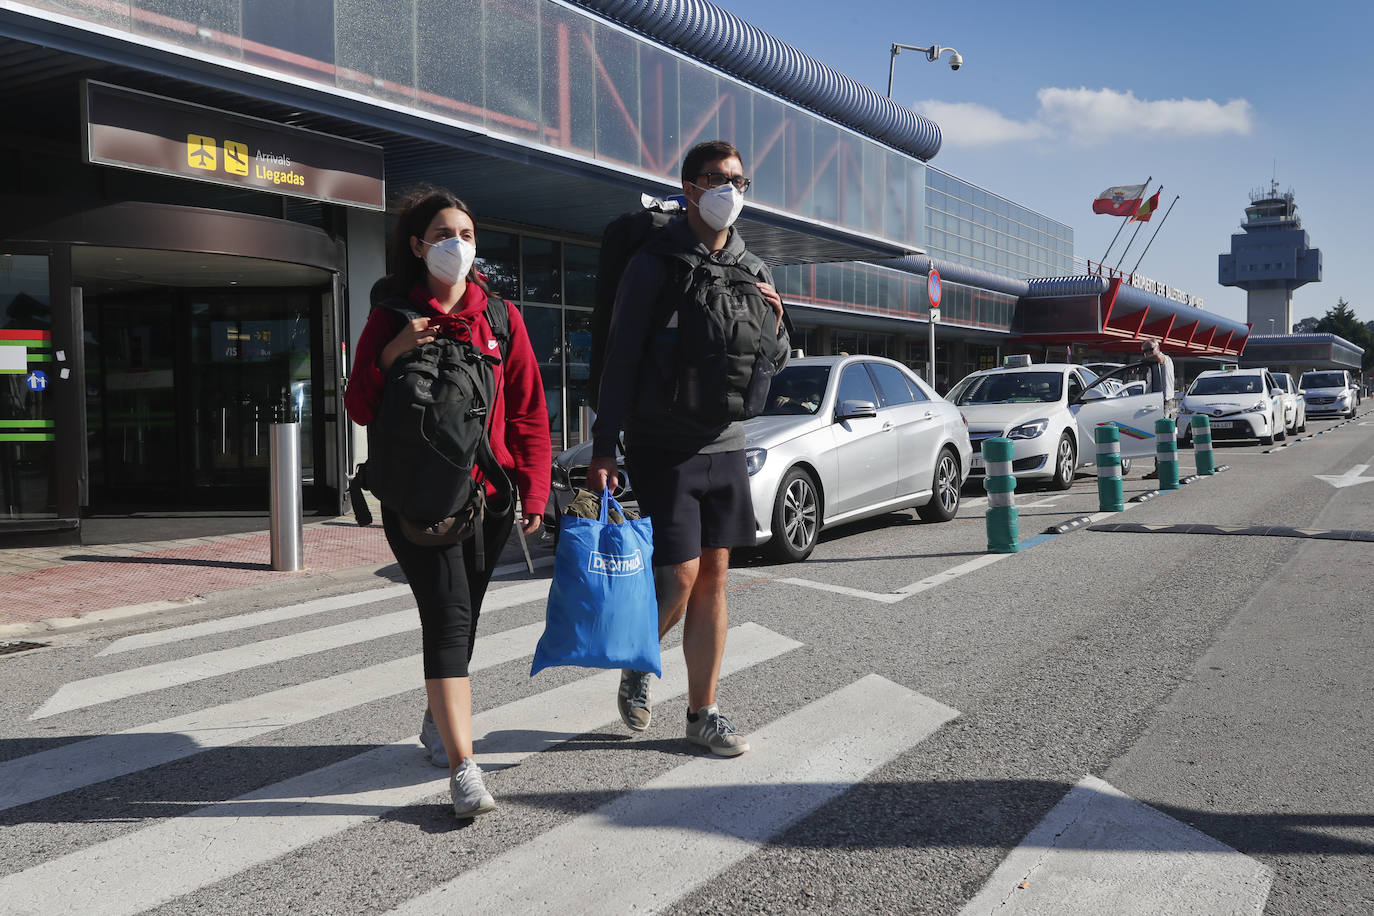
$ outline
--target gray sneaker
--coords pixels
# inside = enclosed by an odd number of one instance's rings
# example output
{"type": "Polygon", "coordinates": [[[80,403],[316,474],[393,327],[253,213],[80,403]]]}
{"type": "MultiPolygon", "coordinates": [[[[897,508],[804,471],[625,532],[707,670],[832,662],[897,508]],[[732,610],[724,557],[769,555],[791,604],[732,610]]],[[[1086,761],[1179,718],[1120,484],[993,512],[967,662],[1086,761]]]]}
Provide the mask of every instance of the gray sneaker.
{"type": "Polygon", "coordinates": [[[472,758],[464,758],[450,778],[450,793],[455,815],[460,818],[468,818],[493,811],[496,805],[494,799],[485,787],[481,770],[472,758]]]}
{"type": "Polygon", "coordinates": [[[618,694],[618,707],[621,718],[630,729],[641,732],[647,729],[651,720],[652,710],[650,700],[650,673],[623,669],[618,694]]]}
{"type": "Polygon", "coordinates": [[[450,764],[440,733],[429,709],[426,709],[419,736],[422,743],[432,764],[437,767],[448,768],[450,764]]]}
{"type": "Polygon", "coordinates": [[[720,714],[716,704],[699,709],[697,722],[688,721],[686,727],[686,738],[688,742],[709,748],[715,754],[727,757],[737,756],[750,750],[750,746],[744,738],[737,734],[735,727],[726,717],[720,714]]]}

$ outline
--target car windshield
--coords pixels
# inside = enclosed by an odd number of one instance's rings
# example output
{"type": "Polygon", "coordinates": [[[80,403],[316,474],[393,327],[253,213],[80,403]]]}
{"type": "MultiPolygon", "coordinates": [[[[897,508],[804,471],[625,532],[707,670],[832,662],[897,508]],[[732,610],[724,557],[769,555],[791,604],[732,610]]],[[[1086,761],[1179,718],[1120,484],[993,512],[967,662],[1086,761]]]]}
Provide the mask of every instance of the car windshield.
{"type": "Polygon", "coordinates": [[[1057,402],[1061,398],[1063,386],[1063,374],[1059,372],[1016,372],[1012,373],[996,373],[967,379],[962,383],[955,397],[955,404],[966,405],[1029,402],[1057,402]]]}
{"type": "Polygon", "coordinates": [[[773,379],[769,391],[767,404],[762,416],[815,415],[819,409],[824,396],[831,368],[826,365],[793,365],[785,368],[773,379]]]}
{"type": "Polygon", "coordinates": [[[1263,392],[1262,381],[1258,375],[1231,375],[1224,376],[1199,377],[1194,382],[1188,393],[1192,395],[1218,395],[1257,394],[1263,392]]]}
{"type": "Polygon", "coordinates": [[[1302,378],[1302,388],[1327,388],[1344,387],[1345,380],[1342,374],[1333,372],[1306,373],[1302,378]]]}

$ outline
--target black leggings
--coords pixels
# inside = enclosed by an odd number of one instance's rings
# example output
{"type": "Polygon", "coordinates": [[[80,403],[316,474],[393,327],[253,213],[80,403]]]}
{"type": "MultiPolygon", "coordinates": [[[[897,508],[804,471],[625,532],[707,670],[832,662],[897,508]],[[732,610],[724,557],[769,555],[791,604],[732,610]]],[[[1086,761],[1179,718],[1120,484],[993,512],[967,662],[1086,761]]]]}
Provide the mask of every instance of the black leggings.
{"type": "Polygon", "coordinates": [[[397,514],[383,506],[382,517],[385,534],[395,557],[409,583],[417,603],[421,619],[424,679],[467,677],[482,603],[495,566],[513,527],[513,516],[488,516],[483,523],[486,560],[484,571],[477,572],[473,537],[456,544],[438,547],[417,545],[409,541],[401,531],[397,514]]]}

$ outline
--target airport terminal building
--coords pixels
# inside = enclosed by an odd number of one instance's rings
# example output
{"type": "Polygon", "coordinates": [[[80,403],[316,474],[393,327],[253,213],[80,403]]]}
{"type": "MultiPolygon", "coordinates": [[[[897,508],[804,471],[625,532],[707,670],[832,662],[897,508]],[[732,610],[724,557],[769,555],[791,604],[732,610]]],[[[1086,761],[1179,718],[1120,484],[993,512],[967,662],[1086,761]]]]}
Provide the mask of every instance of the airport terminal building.
{"type": "Polygon", "coordinates": [[[1177,357],[1236,358],[1250,327],[1212,314],[1172,290],[1126,277],[1080,275],[1070,227],[929,164],[941,147],[939,126],[703,0],[295,0],[231,2],[176,0],[0,0],[0,336],[12,396],[0,418],[0,538],[78,536],[82,516],[183,508],[266,508],[269,423],[286,413],[299,417],[306,508],[341,512],[347,476],[365,447],[340,405],[351,353],[383,266],[388,200],[420,181],[451,187],[477,214],[479,267],[523,312],[542,366],[555,449],[582,440],[589,321],[600,231],[647,195],[675,193],[682,154],[698,141],[725,137],[739,146],[753,183],[740,227],[750,247],[771,264],[808,353],[863,352],[892,356],[948,384],[1012,351],[1077,356],[1137,351],[1140,336],[1156,336],[1177,357]],[[931,270],[943,278],[935,364],[928,366],[931,270]]]}

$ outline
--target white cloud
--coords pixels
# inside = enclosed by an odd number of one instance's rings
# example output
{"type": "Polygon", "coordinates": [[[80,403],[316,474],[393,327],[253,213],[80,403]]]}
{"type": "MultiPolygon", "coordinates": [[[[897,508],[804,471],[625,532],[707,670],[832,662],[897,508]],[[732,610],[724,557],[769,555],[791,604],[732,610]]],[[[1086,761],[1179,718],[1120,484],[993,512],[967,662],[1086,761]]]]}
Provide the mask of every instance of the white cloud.
{"type": "Polygon", "coordinates": [[[914,103],[914,108],[940,125],[946,144],[953,147],[989,146],[1012,141],[1064,136],[1081,146],[1094,146],[1119,137],[1163,136],[1185,138],[1248,134],[1252,128],[1251,104],[1242,98],[1220,103],[1213,100],[1178,99],[1151,101],[1137,98],[1132,91],[1121,92],[1109,89],[1092,90],[1082,87],[1077,89],[1047,88],[1038,91],[1039,108],[1034,117],[1024,121],[1007,118],[995,110],[977,103],[949,103],[932,100],[914,103]]]}
{"type": "Polygon", "coordinates": [[[1039,138],[1047,134],[1046,126],[1033,122],[1021,122],[1010,119],[989,107],[974,103],[951,103],[929,100],[915,103],[914,108],[940,126],[945,143],[956,143],[961,146],[988,146],[1008,142],[1039,138]]]}

